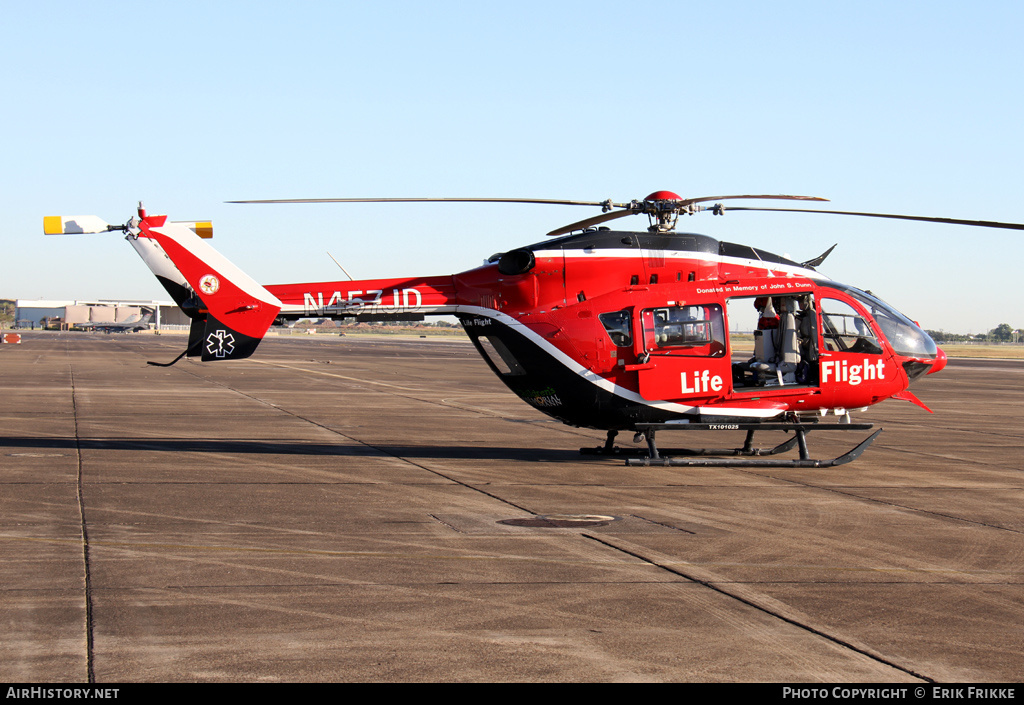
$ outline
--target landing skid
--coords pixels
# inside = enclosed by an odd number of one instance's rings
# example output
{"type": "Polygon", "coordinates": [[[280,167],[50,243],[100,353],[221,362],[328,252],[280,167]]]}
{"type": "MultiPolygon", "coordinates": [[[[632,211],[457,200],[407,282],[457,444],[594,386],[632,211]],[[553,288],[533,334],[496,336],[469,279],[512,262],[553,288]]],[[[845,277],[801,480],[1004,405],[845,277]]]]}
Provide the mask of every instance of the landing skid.
{"type": "Polygon", "coordinates": [[[784,467],[811,468],[832,467],[848,463],[859,457],[881,433],[882,429],[876,431],[858,445],[846,453],[833,459],[821,460],[810,458],[806,437],[810,431],[851,431],[872,429],[874,424],[831,423],[767,422],[763,423],[696,423],[692,424],[660,423],[636,424],[637,435],[646,438],[647,449],[627,449],[614,447],[615,431],[609,431],[605,446],[597,448],[581,448],[580,452],[584,454],[615,456],[626,456],[625,464],[631,466],[689,466],[784,467]],[[656,432],[663,430],[686,431],[706,431],[745,430],[746,436],[742,447],[722,449],[658,448],[655,440],[656,432]],[[771,448],[754,448],[753,443],[754,432],[759,431],[779,430],[795,432],[792,437],[771,448]],[[768,457],[787,452],[795,447],[799,448],[799,459],[779,459],[768,457]]]}

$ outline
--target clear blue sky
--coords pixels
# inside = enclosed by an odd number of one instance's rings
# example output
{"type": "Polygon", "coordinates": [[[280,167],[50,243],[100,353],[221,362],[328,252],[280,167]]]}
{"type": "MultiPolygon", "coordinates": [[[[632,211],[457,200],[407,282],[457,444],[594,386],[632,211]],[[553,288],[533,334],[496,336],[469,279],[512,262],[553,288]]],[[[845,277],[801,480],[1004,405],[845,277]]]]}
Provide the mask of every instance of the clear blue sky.
{"type": "MultiPolygon", "coordinates": [[[[596,213],[583,208],[519,205],[226,205],[224,200],[292,197],[459,196],[630,200],[661,188],[692,196],[738,193],[788,193],[828,197],[836,209],[1024,222],[1022,108],[1024,88],[1024,4],[1017,2],[558,2],[471,3],[447,2],[17,2],[6,1],[0,32],[0,58],[3,62],[0,298],[167,298],[133,250],[116,235],[43,237],[43,215],[94,214],[117,224],[129,218],[137,201],[176,220],[213,219],[216,247],[257,279],[267,283],[341,278],[328,250],[357,278],[451,273],[474,267],[490,254],[541,239],[546,230],[596,213]]],[[[821,271],[841,281],[872,290],[929,328],[980,333],[1002,322],[1024,327],[1021,232],[839,217],[738,213],[686,219],[683,228],[805,259],[840,243],[821,271]]]]}

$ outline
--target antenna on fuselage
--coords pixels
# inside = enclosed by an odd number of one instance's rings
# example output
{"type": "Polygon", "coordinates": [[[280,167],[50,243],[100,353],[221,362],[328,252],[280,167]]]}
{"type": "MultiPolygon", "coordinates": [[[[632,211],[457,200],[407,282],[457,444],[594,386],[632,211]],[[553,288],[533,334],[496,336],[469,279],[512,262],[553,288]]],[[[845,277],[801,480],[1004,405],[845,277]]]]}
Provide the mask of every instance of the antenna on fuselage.
{"type": "Polygon", "coordinates": [[[354,281],[354,279],[337,260],[328,250],[327,254],[348,278],[350,281],[354,281]]]}

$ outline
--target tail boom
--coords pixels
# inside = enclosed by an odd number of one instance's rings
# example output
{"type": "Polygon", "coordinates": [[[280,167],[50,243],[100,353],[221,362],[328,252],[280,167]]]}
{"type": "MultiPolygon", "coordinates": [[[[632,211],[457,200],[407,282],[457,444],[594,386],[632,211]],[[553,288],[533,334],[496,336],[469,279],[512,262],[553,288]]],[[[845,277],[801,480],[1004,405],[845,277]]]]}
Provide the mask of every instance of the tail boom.
{"type": "Polygon", "coordinates": [[[148,215],[140,203],[137,217],[120,226],[111,225],[94,216],[45,216],[44,233],[56,235],[123,231],[130,243],[184,313],[192,319],[188,345],[182,356],[198,356],[207,361],[249,357],[277,318],[292,320],[309,317],[355,318],[359,320],[421,320],[423,316],[456,314],[459,309],[455,278],[448,276],[269,285],[260,285],[203,240],[213,235],[210,222],[169,222],[166,215],[148,215]]]}
{"type": "Polygon", "coordinates": [[[456,290],[452,276],[404,278],[271,285],[266,288],[282,302],[280,315],[287,318],[320,317],[395,318],[453,314],[457,311],[456,290]]]}

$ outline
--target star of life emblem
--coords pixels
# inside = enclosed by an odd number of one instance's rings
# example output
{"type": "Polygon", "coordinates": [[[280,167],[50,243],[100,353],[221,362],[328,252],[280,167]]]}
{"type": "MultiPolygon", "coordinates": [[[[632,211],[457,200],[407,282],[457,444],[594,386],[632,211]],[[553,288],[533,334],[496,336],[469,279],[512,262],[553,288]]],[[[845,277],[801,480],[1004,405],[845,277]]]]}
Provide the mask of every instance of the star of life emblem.
{"type": "Polygon", "coordinates": [[[206,343],[206,348],[208,353],[217,358],[222,358],[232,355],[234,348],[234,339],[232,334],[223,329],[219,329],[207,336],[206,343]]]}
{"type": "Polygon", "coordinates": [[[199,286],[201,291],[206,294],[211,295],[215,293],[219,290],[220,283],[218,278],[211,274],[209,274],[202,277],[199,282],[199,286]]]}

